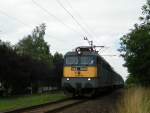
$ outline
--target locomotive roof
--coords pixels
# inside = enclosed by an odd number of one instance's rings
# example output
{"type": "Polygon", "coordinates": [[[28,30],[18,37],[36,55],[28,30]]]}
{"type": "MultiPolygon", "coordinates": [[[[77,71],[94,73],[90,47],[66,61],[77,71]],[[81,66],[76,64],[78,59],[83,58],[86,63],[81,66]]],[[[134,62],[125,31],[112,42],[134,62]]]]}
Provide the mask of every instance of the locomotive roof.
{"type": "MultiPolygon", "coordinates": [[[[82,52],[82,55],[94,55],[98,56],[99,54],[96,52],[82,52]]],[[[65,55],[65,56],[74,55],[80,55],[75,51],[69,51],[71,52],[67,52],[65,55]]]]}

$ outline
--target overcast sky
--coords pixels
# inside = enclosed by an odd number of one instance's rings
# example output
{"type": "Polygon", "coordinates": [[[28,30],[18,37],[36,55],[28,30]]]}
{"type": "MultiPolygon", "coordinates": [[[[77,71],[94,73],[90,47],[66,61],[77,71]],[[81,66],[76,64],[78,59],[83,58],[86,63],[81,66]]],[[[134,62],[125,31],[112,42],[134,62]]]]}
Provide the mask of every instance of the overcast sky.
{"type": "Polygon", "coordinates": [[[120,53],[116,50],[119,48],[119,38],[125,34],[129,32],[129,29],[133,28],[133,25],[138,22],[138,18],[141,14],[141,9],[142,5],[147,1],[143,0],[33,0],[0,0],[0,40],[12,42],[10,43],[15,44],[26,35],[31,33],[34,27],[44,22],[47,26],[45,39],[51,47],[51,52],[53,53],[57,51],[64,54],[69,51],[78,46],[84,45],[88,45],[86,41],[83,40],[83,37],[86,36],[91,40],[93,40],[95,45],[103,45],[107,47],[99,52],[102,55],[118,55],[114,57],[107,56],[103,56],[119,74],[120,73],[123,77],[125,79],[128,73],[126,68],[123,67],[124,60],[120,57],[118,57],[120,53]],[[63,9],[63,7],[69,11],[68,13],[63,9]],[[68,14],[71,12],[72,17],[68,14]],[[75,20],[72,19],[75,18],[75,20]]]}

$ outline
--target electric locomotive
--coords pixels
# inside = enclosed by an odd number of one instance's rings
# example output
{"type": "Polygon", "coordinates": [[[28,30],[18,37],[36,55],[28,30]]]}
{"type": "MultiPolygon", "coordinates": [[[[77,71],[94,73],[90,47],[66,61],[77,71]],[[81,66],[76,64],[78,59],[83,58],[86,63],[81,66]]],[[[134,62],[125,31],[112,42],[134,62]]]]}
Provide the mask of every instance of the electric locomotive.
{"type": "Polygon", "coordinates": [[[72,51],[65,54],[64,61],[63,75],[62,82],[62,87],[64,91],[65,94],[72,96],[88,95],[89,96],[95,95],[97,93],[108,90],[116,88],[123,87],[124,83],[124,82],[121,76],[115,72],[112,68],[98,53],[92,46],[82,46],[76,48],[75,51],[72,51]]]}

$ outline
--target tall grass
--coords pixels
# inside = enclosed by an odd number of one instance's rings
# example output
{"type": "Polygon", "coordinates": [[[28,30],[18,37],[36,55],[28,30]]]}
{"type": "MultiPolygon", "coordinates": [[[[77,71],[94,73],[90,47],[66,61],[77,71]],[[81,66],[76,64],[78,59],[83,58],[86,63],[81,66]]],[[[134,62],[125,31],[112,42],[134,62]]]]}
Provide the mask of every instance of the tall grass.
{"type": "Polygon", "coordinates": [[[124,93],[122,98],[120,100],[117,105],[118,109],[118,113],[150,113],[150,88],[143,88],[139,87],[141,88],[132,88],[126,89],[124,93]]]}

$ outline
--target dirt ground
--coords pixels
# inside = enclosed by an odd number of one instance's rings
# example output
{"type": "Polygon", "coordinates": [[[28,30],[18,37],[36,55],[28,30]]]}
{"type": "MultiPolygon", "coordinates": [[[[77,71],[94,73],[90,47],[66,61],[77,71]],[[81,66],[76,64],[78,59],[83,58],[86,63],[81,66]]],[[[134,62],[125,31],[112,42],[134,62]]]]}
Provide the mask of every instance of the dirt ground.
{"type": "Polygon", "coordinates": [[[113,92],[105,94],[102,95],[95,99],[91,99],[90,101],[74,106],[66,109],[58,113],[116,113],[117,109],[116,111],[116,104],[119,99],[121,99],[121,96],[123,92],[123,89],[118,89],[120,90],[117,90],[113,92]]]}

